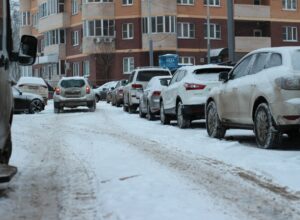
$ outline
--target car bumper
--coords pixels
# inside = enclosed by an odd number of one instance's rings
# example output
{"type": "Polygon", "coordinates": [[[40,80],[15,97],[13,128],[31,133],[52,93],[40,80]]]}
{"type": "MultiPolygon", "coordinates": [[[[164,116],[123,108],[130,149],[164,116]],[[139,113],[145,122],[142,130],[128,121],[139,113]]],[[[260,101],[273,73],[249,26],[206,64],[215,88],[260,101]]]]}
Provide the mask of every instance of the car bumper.
{"type": "Polygon", "coordinates": [[[300,126],[300,98],[295,98],[283,101],[278,101],[271,104],[270,105],[273,117],[277,125],[277,126],[281,127],[290,126],[300,126]]]}
{"type": "Polygon", "coordinates": [[[92,104],[96,101],[93,99],[87,99],[86,97],[78,98],[70,98],[58,97],[60,98],[55,97],[54,100],[54,104],[55,102],[56,107],[74,107],[83,106],[87,106],[94,105],[92,104]]]}
{"type": "Polygon", "coordinates": [[[205,110],[205,105],[203,104],[199,104],[201,105],[184,105],[183,108],[183,114],[189,116],[193,116],[191,117],[202,119],[200,118],[205,118],[205,113],[204,108],[205,110]]]}

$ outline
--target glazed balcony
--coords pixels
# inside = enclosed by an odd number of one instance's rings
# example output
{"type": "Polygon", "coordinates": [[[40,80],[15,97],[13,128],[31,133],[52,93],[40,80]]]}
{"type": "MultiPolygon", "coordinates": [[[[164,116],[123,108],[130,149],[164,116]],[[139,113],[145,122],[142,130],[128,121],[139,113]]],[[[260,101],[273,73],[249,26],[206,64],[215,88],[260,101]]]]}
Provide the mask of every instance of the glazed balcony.
{"type": "Polygon", "coordinates": [[[58,56],[58,59],[65,59],[66,57],[66,44],[53,44],[55,45],[50,45],[45,47],[44,50],[44,55],[47,56],[55,54],[58,56]]]}
{"type": "MultiPolygon", "coordinates": [[[[162,0],[164,1],[158,0],[152,0],[151,11],[152,15],[156,16],[169,15],[176,15],[177,13],[177,4],[176,0],[162,0]]],[[[142,17],[144,17],[148,16],[148,1],[141,1],[142,15],[142,17]]]]}
{"type": "Polygon", "coordinates": [[[114,10],[115,12],[114,3],[112,2],[103,3],[99,2],[91,2],[87,3],[84,3],[82,6],[82,20],[92,20],[105,18],[109,18],[114,17],[114,10]]]}
{"type": "Polygon", "coordinates": [[[267,47],[271,47],[271,38],[269,37],[264,37],[242,36],[244,37],[240,36],[239,37],[235,37],[235,42],[236,52],[249,52],[256,49],[267,47]]]}
{"type": "Polygon", "coordinates": [[[244,4],[235,4],[234,7],[234,15],[235,19],[240,20],[238,19],[245,20],[266,20],[270,19],[270,6],[268,5],[262,5],[244,4]]]}
{"type": "Polygon", "coordinates": [[[88,37],[83,37],[82,46],[82,53],[87,54],[107,53],[110,53],[115,51],[115,37],[95,37],[92,36],[88,37]]]}
{"type": "Polygon", "coordinates": [[[38,29],[40,33],[43,33],[51,30],[58,29],[64,29],[70,26],[70,15],[69,15],[66,13],[59,13],[57,14],[53,14],[46,17],[40,18],[39,21],[38,29]]]}
{"type": "MultiPolygon", "coordinates": [[[[156,50],[176,50],[177,46],[177,36],[174,32],[174,34],[168,33],[154,33],[156,34],[152,34],[153,45],[153,49],[156,50]]],[[[148,50],[149,50],[149,43],[148,36],[147,34],[143,34],[142,39],[142,43],[143,49],[148,50]]]]}

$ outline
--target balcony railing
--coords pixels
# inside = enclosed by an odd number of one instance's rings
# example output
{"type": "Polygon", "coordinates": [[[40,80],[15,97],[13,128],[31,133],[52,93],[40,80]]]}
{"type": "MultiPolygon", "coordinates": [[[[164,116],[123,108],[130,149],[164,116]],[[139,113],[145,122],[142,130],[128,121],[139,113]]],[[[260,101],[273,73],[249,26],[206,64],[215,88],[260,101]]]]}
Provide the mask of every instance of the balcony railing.
{"type": "Polygon", "coordinates": [[[105,53],[110,53],[115,51],[115,36],[100,37],[96,37],[90,36],[88,37],[83,37],[82,46],[82,53],[90,54],[105,53]]]}
{"type": "Polygon", "coordinates": [[[39,21],[38,29],[40,33],[46,32],[50,30],[65,28],[68,28],[66,27],[70,26],[70,15],[69,15],[66,13],[59,13],[57,14],[53,14],[46,17],[40,18],[39,21]]]}
{"type": "MultiPolygon", "coordinates": [[[[177,44],[177,35],[174,33],[154,33],[156,34],[152,34],[153,45],[153,49],[156,50],[176,50],[177,44]]],[[[147,34],[143,34],[142,39],[142,41],[143,49],[149,50],[149,39],[147,34]]]]}
{"type": "Polygon", "coordinates": [[[114,17],[114,3],[112,2],[103,3],[99,2],[90,2],[88,3],[84,3],[82,6],[82,19],[85,20],[92,20],[100,18],[107,18],[114,17]]]}
{"type": "Polygon", "coordinates": [[[265,20],[270,18],[270,6],[264,5],[256,5],[240,4],[236,4],[234,5],[235,19],[241,19],[260,20],[265,20]]]}
{"type": "Polygon", "coordinates": [[[256,49],[267,47],[271,47],[271,38],[269,37],[256,37],[248,36],[246,37],[235,37],[235,42],[236,52],[249,52],[256,49]]]}
{"type": "Polygon", "coordinates": [[[44,50],[44,55],[46,56],[50,55],[57,54],[59,59],[65,59],[66,57],[66,44],[53,44],[55,45],[50,45],[45,47],[44,50]]]}

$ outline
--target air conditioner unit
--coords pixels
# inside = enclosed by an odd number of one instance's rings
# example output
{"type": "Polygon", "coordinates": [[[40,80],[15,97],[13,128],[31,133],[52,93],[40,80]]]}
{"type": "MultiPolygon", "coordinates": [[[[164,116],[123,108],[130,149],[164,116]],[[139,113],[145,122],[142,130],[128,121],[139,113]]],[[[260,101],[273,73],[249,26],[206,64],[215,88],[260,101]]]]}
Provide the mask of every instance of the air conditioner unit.
{"type": "Polygon", "coordinates": [[[95,43],[101,43],[102,39],[100,37],[96,37],[95,39],[95,43]]]}
{"type": "Polygon", "coordinates": [[[104,42],[107,43],[112,43],[114,39],[111,37],[107,37],[109,38],[104,38],[104,42]]]}

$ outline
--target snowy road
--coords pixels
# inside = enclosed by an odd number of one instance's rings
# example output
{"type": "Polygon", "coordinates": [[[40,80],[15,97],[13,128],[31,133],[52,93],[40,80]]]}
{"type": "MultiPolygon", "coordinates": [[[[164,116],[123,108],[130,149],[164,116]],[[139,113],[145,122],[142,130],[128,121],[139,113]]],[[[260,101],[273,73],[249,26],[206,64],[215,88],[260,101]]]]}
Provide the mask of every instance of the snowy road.
{"type": "Polygon", "coordinates": [[[300,219],[300,141],[291,142],[285,138],[282,149],[276,150],[262,150],[256,148],[253,134],[249,131],[230,131],[223,141],[207,138],[204,122],[195,123],[191,129],[182,130],[176,127],[176,122],[170,126],[162,126],[159,121],[149,121],[139,118],[137,114],[131,115],[123,112],[121,108],[112,107],[104,103],[99,103],[94,114],[84,110],[69,110],[61,114],[54,114],[51,103],[45,111],[36,115],[15,115],[13,129],[14,148],[11,163],[19,167],[19,172],[9,185],[0,185],[0,220],[24,219],[33,220],[39,219],[118,220],[154,220],[239,219],[300,219]]]}

